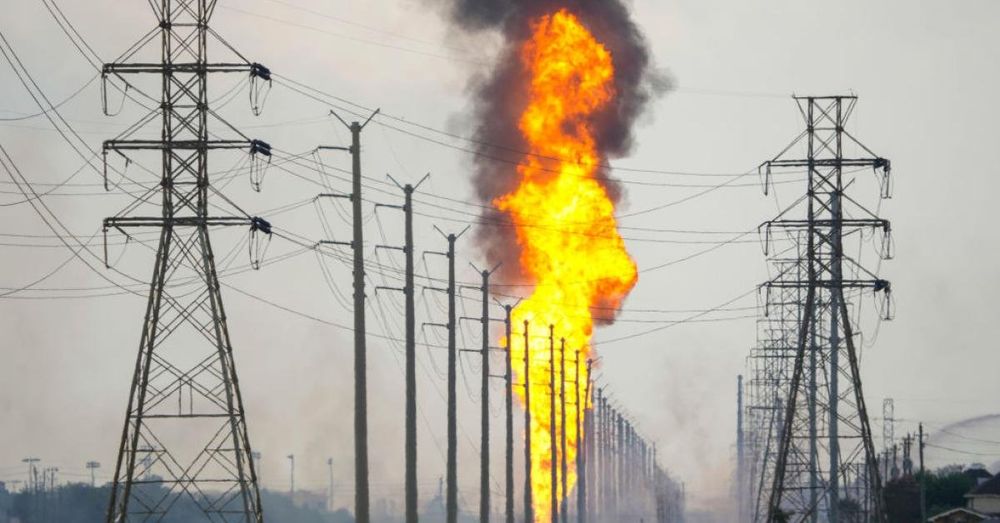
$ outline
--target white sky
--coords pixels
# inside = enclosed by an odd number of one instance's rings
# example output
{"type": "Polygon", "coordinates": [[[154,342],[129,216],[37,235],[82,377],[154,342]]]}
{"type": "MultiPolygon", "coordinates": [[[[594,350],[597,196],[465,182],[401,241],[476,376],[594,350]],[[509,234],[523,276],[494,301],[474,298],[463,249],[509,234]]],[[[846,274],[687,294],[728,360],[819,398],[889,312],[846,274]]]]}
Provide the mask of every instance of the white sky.
{"type": "MultiPolygon", "coordinates": [[[[668,70],[679,88],[651,106],[637,133],[637,148],[622,166],[710,173],[743,173],[776,153],[803,128],[789,95],[856,92],[861,98],[849,128],[870,148],[893,161],[896,191],[880,212],[893,222],[897,258],[881,268],[896,290],[897,319],[874,334],[874,322],[866,322],[863,376],[873,418],[880,418],[882,397],[896,398],[897,432],[913,430],[918,419],[934,426],[995,411],[994,400],[1000,392],[995,295],[999,292],[997,234],[990,225],[998,186],[996,163],[1000,45],[997,1],[852,0],[825,5],[793,1],[635,0],[635,13],[649,40],[658,66],[668,70]]],[[[355,102],[437,128],[468,134],[466,79],[491,58],[492,42],[470,41],[455,34],[421,1],[221,0],[213,26],[244,54],[288,77],[355,102]]],[[[21,477],[23,456],[39,456],[72,479],[91,458],[104,463],[103,478],[110,477],[141,325],[144,300],[128,295],[56,300],[0,299],[3,360],[0,371],[0,480],[21,477]]],[[[333,456],[338,479],[351,476],[351,333],[276,310],[237,293],[224,291],[253,445],[264,453],[264,486],[286,488],[285,454],[297,453],[300,487],[324,488],[327,456],[333,456]]],[[[735,430],[735,381],[755,336],[753,319],[683,325],[603,348],[602,379],[662,450],[661,461],[687,483],[694,505],[709,505],[726,492],[735,430]]],[[[644,274],[625,308],[678,310],[711,308],[751,289],[768,274],[759,244],[743,242],[644,274]]],[[[38,1],[8,0],[0,16],[0,28],[51,100],[62,101],[95,74],[38,1]]],[[[374,125],[365,133],[365,172],[414,181],[430,170],[425,193],[470,200],[468,155],[374,125]]],[[[371,338],[371,414],[374,496],[402,497],[402,371],[400,350],[371,338]]],[[[244,91],[222,111],[230,121],[286,152],[304,152],[319,144],[344,144],[347,136],[322,105],[276,85],[260,118],[250,116],[244,91]]],[[[722,231],[747,231],[775,213],[775,202],[752,186],[721,189],[668,208],[622,221],[626,226],[722,231]]],[[[349,324],[349,314],[326,289],[316,258],[308,254],[226,279],[232,285],[317,317],[349,324]]],[[[49,272],[70,255],[56,240],[8,236],[50,234],[28,205],[0,206],[0,287],[17,288],[49,272]]],[[[104,59],[115,57],[155,24],[144,2],[62,0],[59,6],[104,59]]],[[[0,123],[0,139],[32,182],[62,181],[83,162],[43,118],[0,123]]],[[[421,497],[431,497],[444,468],[443,354],[421,352],[421,497]]],[[[70,187],[45,200],[76,235],[86,237],[128,202],[128,197],[99,195],[99,187],[70,187]]],[[[127,106],[117,119],[102,116],[97,81],[60,109],[91,148],[128,126],[139,113],[127,106]]],[[[468,358],[461,393],[461,489],[469,507],[477,497],[478,408],[464,392],[476,393],[477,362],[468,358]]],[[[320,188],[272,169],[258,195],[240,178],[226,192],[248,210],[264,210],[312,198],[320,188]]],[[[629,241],[641,270],[693,254],[712,245],[629,241]]],[[[38,111],[6,64],[0,64],[0,118],[38,111]]],[[[689,196],[700,189],[632,186],[622,210],[642,210],[689,196]]],[[[317,241],[324,235],[311,205],[271,219],[277,225],[317,241]]],[[[107,283],[75,261],[44,284],[47,288],[99,287],[107,283]]],[[[153,263],[145,250],[131,245],[119,268],[143,280],[153,263]]],[[[459,224],[419,218],[418,248],[442,249],[432,224],[455,229],[459,224]]],[[[626,180],[714,185],[723,179],[625,173],[626,180]]],[[[597,334],[608,340],[657,326],[624,321],[597,334]]],[[[496,479],[502,479],[501,402],[495,402],[496,479]]],[[[626,237],[710,241],[730,236],[626,233],[626,237]]],[[[932,463],[994,460],[938,450],[929,454],[932,463]]],[[[389,242],[401,239],[398,217],[379,211],[389,242]]],[[[418,321],[445,321],[431,296],[418,321]]],[[[349,271],[337,265],[333,272],[342,293],[350,290],[349,271]]],[[[632,314],[625,319],[678,319],[684,314],[632,314]]],[[[0,204],[19,200],[5,177],[0,204]]],[[[962,450],[990,454],[999,450],[965,441],[962,450]]],[[[99,175],[84,169],[74,183],[98,183],[99,175]]],[[[461,260],[482,261],[470,243],[464,244],[461,260]]],[[[368,240],[381,242],[377,219],[368,223],[368,240]]],[[[298,248],[275,239],[271,256],[298,248]]],[[[240,234],[221,233],[216,242],[232,247],[240,234]]],[[[333,212],[331,224],[342,237],[349,231],[333,212]]],[[[858,183],[859,199],[871,201],[871,186],[858,183]]],[[[218,95],[238,82],[233,77],[219,80],[218,95]]],[[[402,304],[396,297],[378,297],[392,311],[402,304]]],[[[391,314],[390,331],[401,336],[401,321],[391,314]]],[[[368,194],[372,199],[397,204],[393,195],[368,194]]],[[[476,343],[472,324],[466,326],[465,343],[476,343]]],[[[338,491],[341,503],[349,503],[350,485],[338,491]]],[[[470,280],[473,272],[460,262],[461,279],[470,280]]],[[[444,277],[444,265],[431,263],[432,274],[444,277]]],[[[800,190],[782,187],[783,202],[800,190]]],[[[754,306],[752,295],[733,306],[754,306]]],[[[101,293],[66,291],[57,296],[101,293]]]]}

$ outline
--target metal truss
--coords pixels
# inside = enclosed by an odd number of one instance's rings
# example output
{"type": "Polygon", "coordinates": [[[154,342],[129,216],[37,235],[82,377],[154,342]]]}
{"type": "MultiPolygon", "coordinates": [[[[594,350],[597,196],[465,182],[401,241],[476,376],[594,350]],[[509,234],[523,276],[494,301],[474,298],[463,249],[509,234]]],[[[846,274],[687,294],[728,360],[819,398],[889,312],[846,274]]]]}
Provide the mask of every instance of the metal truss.
{"type": "Polygon", "coordinates": [[[881,197],[889,198],[890,163],[857,141],[844,127],[858,99],[852,96],[794,97],[806,124],[806,130],[774,159],[762,165],[761,171],[768,183],[774,170],[805,169],[809,178],[806,196],[760,227],[768,255],[773,235],[784,235],[798,249],[797,258],[774,260],[778,275],[762,285],[766,302],[760,342],[751,354],[751,375],[748,414],[752,434],[750,448],[756,480],[752,488],[754,521],[866,522],[884,521],[879,474],[867,409],[862,391],[855,332],[849,312],[853,302],[872,292],[882,294],[886,319],[891,315],[890,285],[844,252],[844,237],[868,231],[879,236],[880,255],[890,257],[890,225],[846,194],[850,173],[869,168],[880,174],[881,197]],[[844,145],[862,151],[858,157],[844,157],[844,145]],[[787,158],[795,148],[804,148],[805,158],[787,158]],[[804,209],[805,219],[788,218],[804,209]]]}
{"type": "Polygon", "coordinates": [[[197,507],[193,515],[188,507],[178,516],[187,521],[236,522],[263,522],[257,479],[209,231],[209,227],[223,226],[248,227],[252,244],[257,236],[270,235],[270,223],[239,211],[236,216],[209,216],[209,195],[214,193],[208,171],[209,151],[224,149],[247,151],[256,161],[270,156],[270,145],[241,135],[208,107],[208,77],[215,73],[245,73],[252,82],[269,82],[269,70],[241,59],[238,63],[208,63],[207,58],[210,36],[229,48],[208,26],[215,4],[215,0],[162,0],[151,3],[159,25],[117,62],[104,65],[104,79],[131,74],[147,74],[161,76],[162,96],[153,112],[116,139],[104,143],[105,163],[109,151],[126,158],[144,151],[160,156],[163,174],[157,186],[115,216],[104,220],[104,229],[157,228],[160,233],[143,328],[116,465],[107,522],[160,521],[183,505],[197,507]],[[125,63],[160,36],[160,63],[125,63]],[[131,139],[140,128],[159,119],[160,140],[131,139]],[[219,139],[209,134],[210,120],[239,136],[234,139],[219,139]],[[134,216],[135,212],[152,205],[159,206],[159,216],[134,216]]]}

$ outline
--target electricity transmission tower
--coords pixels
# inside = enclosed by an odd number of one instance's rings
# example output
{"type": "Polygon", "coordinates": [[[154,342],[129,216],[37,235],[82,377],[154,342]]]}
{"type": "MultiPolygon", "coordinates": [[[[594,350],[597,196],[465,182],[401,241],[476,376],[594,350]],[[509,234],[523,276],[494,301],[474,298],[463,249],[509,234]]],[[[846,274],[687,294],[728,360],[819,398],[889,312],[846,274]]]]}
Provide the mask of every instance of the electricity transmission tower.
{"type": "MultiPolygon", "coordinates": [[[[770,488],[773,483],[775,467],[784,419],[784,407],[790,383],[797,349],[799,325],[804,294],[802,289],[791,287],[774,290],[768,294],[764,306],[765,313],[757,321],[757,343],[751,349],[748,361],[751,378],[746,382],[747,396],[746,417],[747,423],[746,446],[748,499],[752,505],[748,509],[754,522],[764,521],[767,516],[770,488]]],[[[785,277],[800,274],[798,258],[790,259],[786,257],[770,261],[777,273],[785,277]]]]}
{"type": "Polygon", "coordinates": [[[768,506],[768,522],[789,519],[793,521],[884,521],[880,477],[862,385],[849,300],[862,299],[865,290],[883,293],[884,311],[889,318],[889,283],[862,266],[857,260],[844,253],[844,238],[868,230],[881,232],[882,257],[888,259],[890,225],[844,193],[855,170],[880,170],[881,197],[888,198],[890,163],[860,143],[844,128],[858,100],[853,96],[795,97],[807,129],[775,158],[762,165],[768,179],[775,169],[806,169],[808,188],[805,197],[762,226],[766,245],[775,231],[787,234],[802,247],[799,258],[775,278],[763,285],[768,290],[795,289],[804,292],[798,324],[795,356],[787,395],[768,506]],[[860,500],[851,496],[849,470],[860,464],[867,487],[860,500]],[[807,216],[803,220],[788,217],[803,205],[807,216]],[[789,158],[791,151],[804,146],[805,158],[789,158]],[[845,157],[845,147],[858,152],[845,157]]]}
{"type": "Polygon", "coordinates": [[[895,464],[892,458],[892,447],[895,441],[894,430],[894,400],[891,398],[884,398],[883,403],[883,431],[882,435],[883,447],[883,471],[884,477],[891,477],[892,471],[894,470],[895,464]]]}
{"type": "Polygon", "coordinates": [[[143,227],[159,229],[159,240],[141,338],[116,466],[107,519],[110,523],[163,519],[181,497],[192,501],[206,522],[263,522],[263,515],[241,396],[209,233],[209,227],[233,226],[250,228],[251,245],[260,240],[258,234],[270,234],[270,223],[249,215],[209,216],[209,195],[214,192],[208,170],[209,152],[221,149],[248,151],[254,159],[270,156],[270,145],[249,139],[221,120],[209,107],[208,80],[211,73],[247,74],[253,82],[269,82],[270,72],[262,66],[246,61],[208,27],[215,5],[215,0],[162,0],[151,4],[158,19],[158,28],[115,63],[104,65],[104,78],[143,73],[161,76],[162,93],[158,105],[149,115],[118,138],[105,142],[103,150],[126,157],[144,152],[158,155],[162,165],[162,176],[150,194],[104,222],[104,230],[143,227]],[[234,63],[211,63],[207,60],[210,41],[228,48],[239,59],[234,63]],[[159,139],[136,139],[136,131],[158,118],[162,124],[159,139]],[[160,45],[158,60],[141,60],[142,49],[158,34],[160,45]],[[238,136],[233,139],[219,139],[210,132],[210,122],[238,136]],[[160,200],[157,214],[141,215],[158,194],[160,200]]]}

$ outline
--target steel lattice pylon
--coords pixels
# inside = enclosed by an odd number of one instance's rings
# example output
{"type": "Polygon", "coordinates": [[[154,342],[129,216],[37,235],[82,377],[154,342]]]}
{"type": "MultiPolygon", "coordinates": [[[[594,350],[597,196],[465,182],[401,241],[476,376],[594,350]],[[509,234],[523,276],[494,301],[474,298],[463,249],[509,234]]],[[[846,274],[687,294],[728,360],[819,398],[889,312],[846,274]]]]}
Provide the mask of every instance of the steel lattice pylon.
{"type": "Polygon", "coordinates": [[[777,293],[779,303],[795,303],[795,328],[787,329],[793,310],[782,311],[779,350],[794,348],[794,359],[783,358],[767,379],[773,379],[777,391],[771,402],[775,413],[767,434],[779,433],[773,465],[764,460],[758,497],[767,495],[766,521],[884,522],[881,495],[881,484],[861,379],[849,304],[868,291],[883,292],[886,313],[889,317],[889,285],[844,252],[843,237],[866,229],[881,233],[882,255],[888,259],[890,225],[845,194],[845,168],[880,170],[881,197],[889,197],[889,163],[853,138],[844,128],[857,100],[852,96],[824,97],[795,97],[807,129],[774,159],[761,166],[768,179],[774,169],[806,169],[808,183],[807,196],[761,227],[767,246],[773,233],[788,234],[796,243],[800,255],[780,268],[778,276],[765,284],[769,304],[777,293]],[[805,159],[787,159],[796,147],[804,147],[805,159]],[[860,150],[858,158],[844,157],[844,145],[860,150]],[[805,219],[788,218],[804,206],[805,219]],[[769,491],[764,492],[763,481],[770,481],[769,491]],[[794,341],[787,338],[794,331],[794,341]]]}
{"type": "MultiPolygon", "coordinates": [[[[751,349],[748,361],[750,378],[745,384],[747,400],[746,409],[746,460],[745,484],[740,486],[745,492],[746,506],[741,507],[741,521],[762,522],[766,520],[770,489],[772,485],[787,393],[791,380],[797,346],[796,343],[803,301],[801,288],[785,288],[767,295],[767,302],[762,306],[765,313],[757,321],[758,343],[751,349]]],[[[782,258],[771,261],[778,275],[798,274],[799,265],[797,259],[782,258]]],[[[790,240],[797,246],[797,239],[793,236],[790,240]]]]}
{"type": "Polygon", "coordinates": [[[162,0],[150,3],[158,19],[159,25],[117,62],[104,65],[104,80],[124,79],[127,74],[145,73],[162,77],[162,98],[149,114],[122,136],[104,143],[105,162],[109,151],[128,158],[133,154],[154,154],[162,160],[162,177],[149,193],[104,223],[105,231],[139,227],[159,228],[159,240],[139,349],[117,461],[107,520],[111,522],[160,521],[173,510],[193,505],[195,513],[184,510],[185,521],[263,522],[257,480],[209,232],[210,226],[248,226],[252,245],[271,230],[267,221],[249,215],[214,217],[209,215],[209,194],[213,192],[208,170],[209,151],[220,149],[247,150],[255,161],[271,155],[268,144],[242,136],[208,108],[208,74],[222,72],[249,74],[252,83],[269,81],[270,73],[265,67],[247,62],[211,64],[207,59],[210,36],[229,47],[207,26],[215,6],[215,0],[162,0]],[[144,124],[161,120],[160,139],[133,139],[144,124]],[[214,139],[209,130],[209,119],[222,123],[227,131],[240,136],[233,140],[214,139]],[[140,61],[139,50],[158,40],[161,45],[159,60],[140,61]],[[154,203],[158,192],[160,216],[138,216],[143,207],[154,203]]]}

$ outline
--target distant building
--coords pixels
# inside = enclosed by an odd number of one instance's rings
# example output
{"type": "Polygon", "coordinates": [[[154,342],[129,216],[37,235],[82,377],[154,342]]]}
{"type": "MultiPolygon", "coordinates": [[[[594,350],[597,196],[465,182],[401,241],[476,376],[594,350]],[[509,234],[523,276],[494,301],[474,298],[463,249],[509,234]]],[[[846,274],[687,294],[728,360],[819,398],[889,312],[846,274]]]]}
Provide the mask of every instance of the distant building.
{"type": "Polygon", "coordinates": [[[976,480],[976,486],[966,496],[966,507],[955,508],[929,518],[927,522],[934,523],[1000,523],[1000,474],[993,476],[983,469],[971,468],[962,473],[976,480]]]}
{"type": "Polygon", "coordinates": [[[982,513],[996,516],[1000,516],[1000,474],[981,483],[968,494],[966,496],[968,508],[982,513]]]}
{"type": "Polygon", "coordinates": [[[934,516],[928,519],[928,523],[1000,523],[1000,518],[996,518],[967,508],[955,508],[934,516]]]}
{"type": "Polygon", "coordinates": [[[978,486],[993,478],[993,475],[988,472],[983,466],[971,466],[962,472],[963,474],[973,480],[975,485],[978,486]]]}

